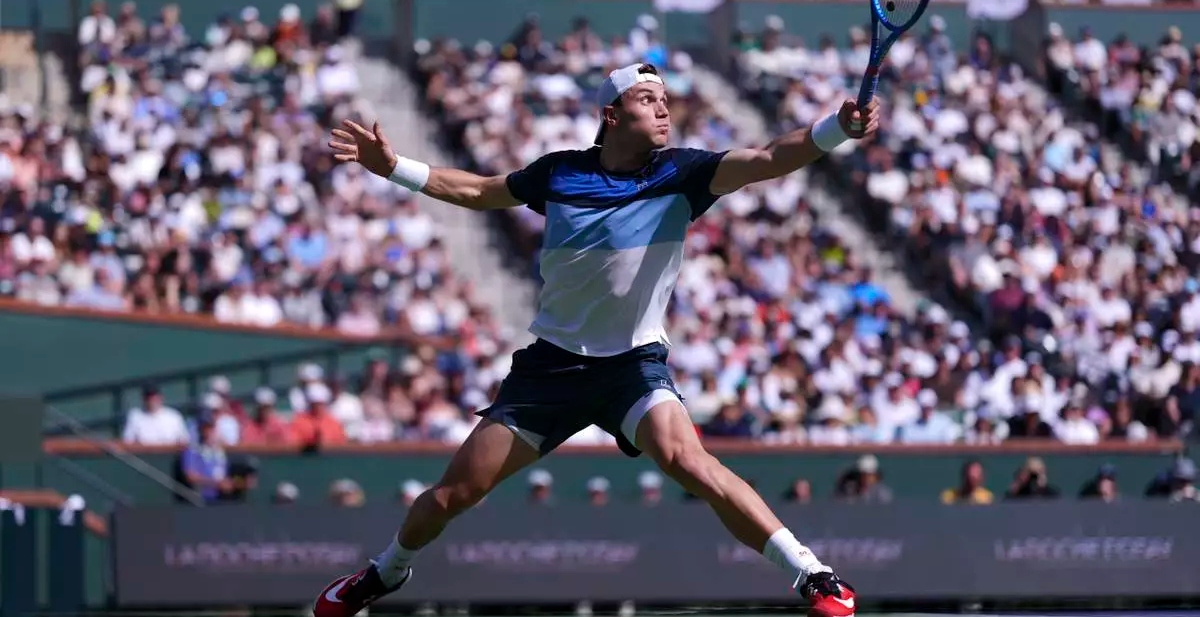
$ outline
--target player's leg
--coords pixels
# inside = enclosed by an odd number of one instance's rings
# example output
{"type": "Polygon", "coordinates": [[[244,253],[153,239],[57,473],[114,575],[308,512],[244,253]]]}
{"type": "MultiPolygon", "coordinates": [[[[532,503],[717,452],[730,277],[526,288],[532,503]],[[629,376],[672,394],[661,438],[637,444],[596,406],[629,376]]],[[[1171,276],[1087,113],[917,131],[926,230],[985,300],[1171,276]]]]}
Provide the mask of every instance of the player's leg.
{"type": "Polygon", "coordinates": [[[831,569],[820,562],[810,549],[800,543],[753,488],[705,450],[682,403],[670,392],[658,390],[645,398],[631,410],[623,423],[623,432],[631,434],[635,445],[653,459],[663,471],[688,491],[708,503],[729,531],[743,544],[760,552],[768,559],[789,573],[793,586],[812,602],[815,612],[833,616],[849,616],[855,613],[854,590],[832,574],[831,569]]]}
{"type": "Polygon", "coordinates": [[[338,579],[325,589],[314,605],[314,617],[351,617],[371,602],[397,589],[407,581],[411,573],[410,562],[418,551],[438,537],[450,521],[476,504],[502,481],[537,460],[540,455],[538,448],[507,426],[484,418],[454,455],[442,477],[434,486],[423,493],[411,506],[399,532],[365,570],[338,579]]]}

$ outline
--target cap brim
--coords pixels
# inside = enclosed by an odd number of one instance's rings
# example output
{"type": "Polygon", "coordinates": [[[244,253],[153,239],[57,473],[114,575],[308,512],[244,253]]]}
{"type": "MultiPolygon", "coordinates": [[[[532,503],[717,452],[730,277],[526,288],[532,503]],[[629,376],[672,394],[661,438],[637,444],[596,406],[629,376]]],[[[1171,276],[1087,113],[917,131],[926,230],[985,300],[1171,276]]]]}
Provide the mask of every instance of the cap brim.
{"type": "Polygon", "coordinates": [[[602,122],[597,132],[594,140],[594,144],[598,146],[602,145],[604,135],[606,131],[606,123],[602,122]]]}

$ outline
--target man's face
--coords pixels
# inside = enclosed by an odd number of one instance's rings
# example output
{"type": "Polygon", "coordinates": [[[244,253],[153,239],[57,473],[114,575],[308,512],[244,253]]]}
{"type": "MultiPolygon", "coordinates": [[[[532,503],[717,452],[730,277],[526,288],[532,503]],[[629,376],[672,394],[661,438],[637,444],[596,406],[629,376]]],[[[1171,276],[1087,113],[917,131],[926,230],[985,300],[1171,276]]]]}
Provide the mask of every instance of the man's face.
{"type": "Polygon", "coordinates": [[[615,125],[610,125],[610,135],[620,135],[621,140],[631,146],[662,148],[668,144],[670,135],[670,114],[666,90],[663,85],[654,83],[639,83],[623,93],[617,103],[605,108],[605,118],[615,120],[615,125]]]}

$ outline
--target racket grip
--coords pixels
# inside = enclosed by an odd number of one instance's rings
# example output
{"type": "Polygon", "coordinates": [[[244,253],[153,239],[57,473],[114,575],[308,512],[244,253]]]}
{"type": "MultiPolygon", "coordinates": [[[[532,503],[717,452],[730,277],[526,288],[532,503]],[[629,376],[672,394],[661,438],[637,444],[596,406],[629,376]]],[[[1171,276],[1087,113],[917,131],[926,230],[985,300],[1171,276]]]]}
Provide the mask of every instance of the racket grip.
{"type": "Polygon", "coordinates": [[[875,94],[879,79],[879,67],[869,66],[864,76],[860,89],[857,101],[857,106],[860,110],[865,108],[870,102],[875,94]]]}

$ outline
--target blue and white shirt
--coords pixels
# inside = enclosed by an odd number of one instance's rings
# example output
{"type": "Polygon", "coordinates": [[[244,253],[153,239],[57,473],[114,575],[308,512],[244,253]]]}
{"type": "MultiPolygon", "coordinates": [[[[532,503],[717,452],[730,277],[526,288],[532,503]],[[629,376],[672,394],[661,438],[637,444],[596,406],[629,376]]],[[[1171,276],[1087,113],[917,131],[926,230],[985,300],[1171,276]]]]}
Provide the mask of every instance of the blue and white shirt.
{"type": "Polygon", "coordinates": [[[669,343],[663,322],[683,258],[684,240],[689,224],[711,207],[718,197],[710,192],[710,183],[724,154],[694,149],[667,149],[654,152],[649,165],[634,173],[613,173],[601,168],[599,147],[586,150],[551,153],[507,177],[509,193],[546,217],[540,269],[544,284],[539,300],[539,310],[529,332],[575,354],[603,357],[616,355],[653,342],[669,343]]]}

